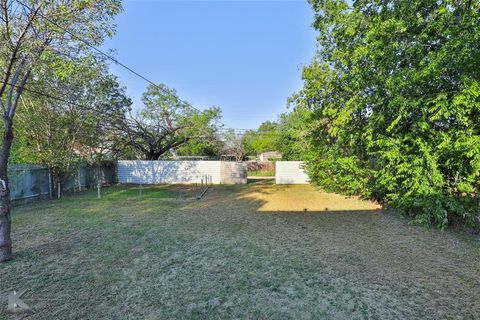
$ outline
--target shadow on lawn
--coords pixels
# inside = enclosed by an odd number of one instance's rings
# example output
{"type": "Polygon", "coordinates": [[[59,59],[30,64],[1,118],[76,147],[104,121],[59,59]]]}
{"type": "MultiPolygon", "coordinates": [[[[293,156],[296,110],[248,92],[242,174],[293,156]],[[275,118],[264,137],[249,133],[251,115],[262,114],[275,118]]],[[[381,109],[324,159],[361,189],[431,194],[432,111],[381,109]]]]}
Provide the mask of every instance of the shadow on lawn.
{"type": "Polygon", "coordinates": [[[275,177],[260,177],[250,176],[248,177],[247,178],[247,184],[274,184],[275,182],[275,177]]]}

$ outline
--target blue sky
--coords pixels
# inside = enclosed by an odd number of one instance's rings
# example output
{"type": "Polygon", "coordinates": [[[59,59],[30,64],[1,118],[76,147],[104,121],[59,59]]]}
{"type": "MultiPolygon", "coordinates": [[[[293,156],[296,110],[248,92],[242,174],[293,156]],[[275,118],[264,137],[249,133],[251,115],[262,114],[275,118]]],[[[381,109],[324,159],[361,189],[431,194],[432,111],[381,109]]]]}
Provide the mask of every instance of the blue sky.
{"type": "MultiPolygon", "coordinates": [[[[116,18],[117,32],[113,39],[107,41],[103,48],[114,49],[119,60],[153,81],[176,89],[180,97],[200,109],[215,105],[223,110],[223,122],[228,128],[255,128],[264,120],[275,120],[278,114],[286,111],[286,99],[301,87],[301,67],[309,63],[315,52],[315,33],[311,26],[313,14],[308,3],[301,1],[151,1],[127,0],[124,4],[124,12],[116,18]]],[[[117,65],[111,65],[112,72],[118,75],[138,109],[141,94],[148,84],[117,65]]]]}

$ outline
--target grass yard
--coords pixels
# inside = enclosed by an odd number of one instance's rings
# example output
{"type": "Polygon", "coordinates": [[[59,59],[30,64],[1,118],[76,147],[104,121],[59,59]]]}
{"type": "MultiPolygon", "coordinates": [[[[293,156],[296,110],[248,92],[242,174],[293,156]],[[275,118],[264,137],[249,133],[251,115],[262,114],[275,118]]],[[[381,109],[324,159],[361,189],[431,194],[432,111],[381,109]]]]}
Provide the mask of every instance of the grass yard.
{"type": "MultiPolygon", "coordinates": [[[[137,200],[141,198],[154,199],[180,199],[178,198],[192,199],[196,197],[196,196],[202,188],[198,185],[178,185],[174,186],[160,185],[122,185],[120,186],[110,187],[101,189],[101,196],[102,200],[109,200],[113,201],[124,200],[137,200]]],[[[80,196],[80,199],[95,199],[98,197],[97,193],[85,193],[80,196]]],[[[77,195],[74,200],[79,198],[77,195]]]]}
{"type": "Polygon", "coordinates": [[[275,172],[273,171],[248,171],[247,174],[250,177],[275,177],[275,172]]]}
{"type": "Polygon", "coordinates": [[[135,189],[123,187],[104,189],[104,197],[98,201],[95,192],[87,192],[57,201],[48,201],[15,208],[13,216],[13,232],[15,260],[0,265],[0,319],[15,319],[6,311],[8,294],[12,291],[28,290],[22,298],[35,312],[16,316],[34,319],[150,319],[185,318],[222,319],[227,318],[310,319],[480,319],[480,242],[472,236],[451,231],[442,232],[409,225],[396,215],[383,212],[374,204],[357,199],[322,193],[309,186],[278,186],[261,181],[241,186],[213,186],[201,200],[178,200],[176,186],[155,186],[148,193],[154,196],[139,197],[135,189]]]}

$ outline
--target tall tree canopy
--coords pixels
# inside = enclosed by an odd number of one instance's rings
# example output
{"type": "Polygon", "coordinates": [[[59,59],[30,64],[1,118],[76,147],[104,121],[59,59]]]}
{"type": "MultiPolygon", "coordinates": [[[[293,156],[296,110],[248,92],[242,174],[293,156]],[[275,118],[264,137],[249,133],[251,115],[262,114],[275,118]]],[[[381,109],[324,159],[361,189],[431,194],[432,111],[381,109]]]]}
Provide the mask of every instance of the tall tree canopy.
{"type": "MultiPolygon", "coordinates": [[[[90,53],[90,48],[85,42],[96,45],[100,45],[105,37],[112,35],[114,30],[113,17],[121,11],[121,2],[116,0],[100,1],[95,0],[72,1],[2,0],[0,4],[0,104],[2,113],[3,127],[2,143],[0,157],[0,190],[1,205],[0,214],[0,262],[12,259],[12,247],[10,235],[10,203],[7,166],[13,139],[14,119],[17,108],[23,93],[28,90],[37,78],[36,73],[44,67],[52,64],[58,56],[73,58],[85,56],[90,53]]],[[[68,68],[68,64],[55,65],[54,71],[61,73],[64,67],[68,68]]]]}
{"type": "Polygon", "coordinates": [[[66,60],[62,57],[57,57],[53,65],[69,64],[60,75],[51,65],[36,73],[37,80],[29,87],[33,91],[28,91],[23,94],[17,110],[15,133],[16,138],[13,145],[14,157],[16,162],[42,164],[48,165],[53,174],[53,186],[56,186],[58,181],[67,177],[73,166],[80,163],[93,165],[105,160],[111,160],[112,155],[109,151],[112,145],[112,139],[114,135],[111,124],[124,115],[129,109],[131,102],[125,94],[125,88],[121,87],[116,78],[108,73],[108,67],[101,57],[92,56],[66,60]],[[55,96],[36,94],[54,92],[55,96]],[[63,98],[56,99],[57,95],[63,98]]]}
{"type": "Polygon", "coordinates": [[[260,124],[258,130],[248,130],[244,133],[243,138],[243,142],[245,146],[245,150],[248,155],[257,155],[263,152],[270,151],[277,151],[279,147],[278,136],[278,123],[271,121],[266,121],[260,124]]]}
{"type": "Polygon", "coordinates": [[[421,223],[444,226],[453,219],[461,218],[471,223],[478,218],[472,199],[478,198],[480,181],[480,0],[386,0],[378,1],[310,0],[315,16],[314,27],[319,31],[317,56],[303,71],[304,88],[292,98],[297,108],[311,110],[308,163],[311,179],[325,189],[365,195],[403,209],[421,223]]]}
{"type": "Polygon", "coordinates": [[[287,161],[304,160],[309,148],[308,137],[310,128],[308,126],[311,120],[311,112],[307,109],[297,109],[292,112],[280,114],[277,127],[277,138],[276,136],[277,149],[282,155],[282,159],[287,161]]]}
{"type": "Polygon", "coordinates": [[[174,89],[167,88],[164,84],[148,86],[147,90],[142,96],[143,108],[134,115],[127,115],[116,124],[118,131],[117,135],[119,143],[117,149],[121,152],[126,146],[130,146],[146,160],[157,160],[168,152],[172,152],[189,142],[200,142],[217,140],[216,133],[221,113],[220,109],[216,107],[208,108],[202,111],[195,109],[188,103],[181,100],[174,89]]]}

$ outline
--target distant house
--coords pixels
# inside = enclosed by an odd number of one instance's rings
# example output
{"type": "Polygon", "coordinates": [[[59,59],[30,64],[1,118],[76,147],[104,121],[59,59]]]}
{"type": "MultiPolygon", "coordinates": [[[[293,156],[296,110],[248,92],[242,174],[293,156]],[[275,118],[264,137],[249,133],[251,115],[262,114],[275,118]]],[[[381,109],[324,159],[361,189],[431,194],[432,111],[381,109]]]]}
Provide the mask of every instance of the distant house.
{"type": "Polygon", "coordinates": [[[274,159],[281,159],[282,155],[282,154],[276,151],[267,151],[269,152],[264,152],[259,155],[260,162],[261,161],[268,161],[274,159]]]}

